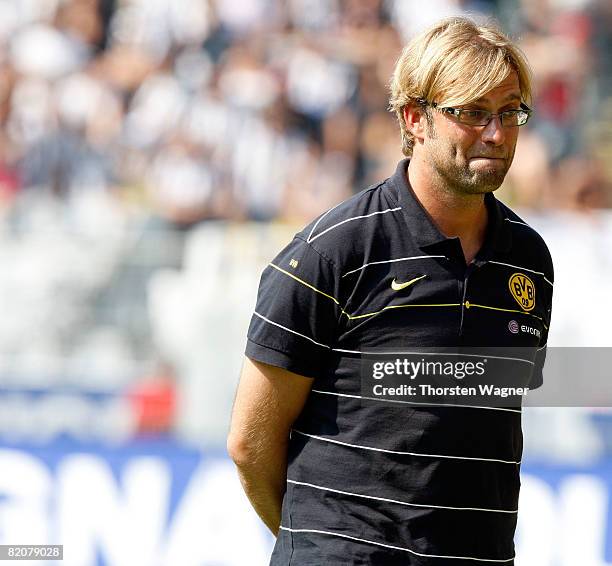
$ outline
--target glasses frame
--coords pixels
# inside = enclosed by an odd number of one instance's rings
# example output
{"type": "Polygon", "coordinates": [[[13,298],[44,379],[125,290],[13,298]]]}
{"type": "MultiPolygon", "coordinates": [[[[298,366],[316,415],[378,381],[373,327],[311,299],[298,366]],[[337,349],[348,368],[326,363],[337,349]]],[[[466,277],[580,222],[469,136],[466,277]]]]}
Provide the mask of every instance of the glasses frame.
{"type": "Polygon", "coordinates": [[[493,118],[493,117],[498,116],[502,127],[519,127],[526,124],[533,113],[532,109],[522,102],[520,104],[520,109],[513,109],[498,113],[494,113],[484,110],[478,110],[481,112],[488,114],[488,118],[483,123],[473,124],[461,120],[462,113],[468,111],[467,109],[452,107],[439,107],[437,103],[433,102],[430,103],[424,99],[417,99],[418,103],[423,106],[428,106],[442,113],[453,115],[461,124],[473,127],[478,127],[487,126],[493,118]],[[522,123],[508,125],[504,124],[504,116],[510,116],[517,115],[521,112],[526,115],[522,123]]]}

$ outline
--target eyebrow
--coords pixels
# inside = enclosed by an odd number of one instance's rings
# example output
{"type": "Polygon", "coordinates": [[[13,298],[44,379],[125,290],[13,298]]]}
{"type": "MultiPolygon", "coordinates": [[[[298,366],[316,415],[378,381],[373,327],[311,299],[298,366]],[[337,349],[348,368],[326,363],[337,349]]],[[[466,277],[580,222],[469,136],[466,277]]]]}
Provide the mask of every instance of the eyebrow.
{"type": "MultiPolygon", "coordinates": [[[[515,93],[511,93],[503,99],[502,102],[507,102],[515,100],[521,101],[521,97],[519,94],[515,93]]],[[[474,101],[476,103],[490,103],[490,99],[486,97],[481,97],[474,101]]]]}

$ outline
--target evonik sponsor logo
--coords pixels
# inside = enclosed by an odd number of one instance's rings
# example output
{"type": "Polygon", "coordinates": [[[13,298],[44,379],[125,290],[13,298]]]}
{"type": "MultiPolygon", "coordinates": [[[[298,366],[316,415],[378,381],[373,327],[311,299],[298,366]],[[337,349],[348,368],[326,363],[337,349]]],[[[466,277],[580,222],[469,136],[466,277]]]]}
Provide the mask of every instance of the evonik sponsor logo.
{"type": "Polygon", "coordinates": [[[514,334],[518,334],[519,332],[533,335],[539,338],[541,337],[541,333],[539,329],[533,327],[525,324],[518,324],[516,320],[511,320],[508,324],[508,328],[510,332],[514,334]]]}

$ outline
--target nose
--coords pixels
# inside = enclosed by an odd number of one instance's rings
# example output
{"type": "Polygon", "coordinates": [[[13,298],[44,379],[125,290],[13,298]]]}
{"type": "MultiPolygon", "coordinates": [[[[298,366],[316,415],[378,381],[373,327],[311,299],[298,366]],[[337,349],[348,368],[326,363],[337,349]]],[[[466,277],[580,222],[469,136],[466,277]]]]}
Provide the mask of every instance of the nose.
{"type": "Polygon", "coordinates": [[[501,124],[501,120],[499,116],[493,116],[489,122],[483,129],[481,135],[483,141],[494,145],[499,146],[503,144],[505,140],[506,134],[505,130],[501,124]]]}

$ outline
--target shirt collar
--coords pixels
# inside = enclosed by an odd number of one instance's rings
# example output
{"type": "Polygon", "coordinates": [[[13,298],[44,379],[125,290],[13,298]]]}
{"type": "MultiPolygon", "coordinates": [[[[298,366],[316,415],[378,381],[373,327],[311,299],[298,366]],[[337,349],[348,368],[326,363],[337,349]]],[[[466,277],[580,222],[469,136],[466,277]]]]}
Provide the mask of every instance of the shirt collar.
{"type": "MultiPolygon", "coordinates": [[[[429,248],[457,238],[447,238],[437,227],[416,196],[408,180],[407,169],[410,160],[406,158],[399,163],[395,173],[390,179],[392,187],[395,191],[410,233],[417,245],[422,248],[429,248]]],[[[509,251],[511,247],[511,229],[510,224],[507,220],[507,214],[501,204],[492,193],[487,193],[484,198],[489,214],[489,222],[483,246],[478,256],[487,255],[490,250],[501,252],[509,251]]]]}

